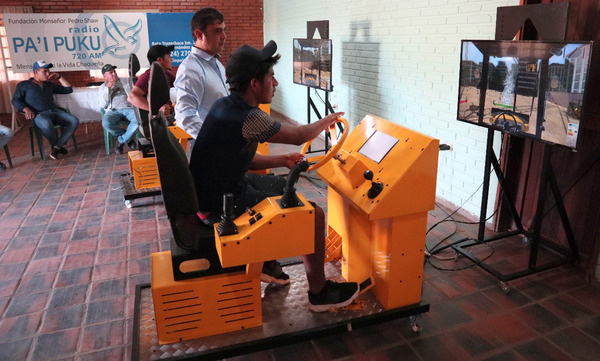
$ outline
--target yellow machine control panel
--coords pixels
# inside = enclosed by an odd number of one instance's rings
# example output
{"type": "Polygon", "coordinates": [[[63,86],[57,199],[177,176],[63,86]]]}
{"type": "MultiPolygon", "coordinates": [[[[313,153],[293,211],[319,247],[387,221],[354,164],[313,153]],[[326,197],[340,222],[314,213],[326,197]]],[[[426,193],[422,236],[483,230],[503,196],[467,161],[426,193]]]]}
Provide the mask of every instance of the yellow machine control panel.
{"type": "Polygon", "coordinates": [[[318,175],[338,193],[347,198],[364,212],[369,215],[369,219],[379,219],[433,209],[435,200],[435,193],[430,190],[435,188],[437,176],[437,161],[440,141],[377,117],[368,114],[350,134],[343,147],[343,151],[335,158],[339,160],[329,162],[319,169],[318,175]],[[373,188],[377,188],[377,183],[381,189],[377,195],[368,193],[373,188]],[[370,170],[373,175],[372,181],[365,178],[365,172],[370,170]]]}
{"type": "Polygon", "coordinates": [[[262,201],[252,208],[252,212],[248,212],[236,218],[234,222],[239,233],[220,237],[215,224],[215,232],[216,246],[223,268],[231,267],[308,254],[314,253],[314,234],[315,212],[314,207],[301,195],[297,195],[303,205],[298,207],[288,208],[282,208],[278,202],[281,196],[268,198],[262,201]]]}
{"type": "Polygon", "coordinates": [[[368,115],[361,122],[349,135],[334,160],[328,162],[319,169],[318,174],[328,185],[328,239],[333,246],[330,253],[341,253],[342,274],[346,280],[356,282],[363,286],[370,287],[384,307],[388,309],[419,303],[421,296],[423,265],[428,211],[434,208],[439,146],[438,140],[380,118],[368,115]]]}

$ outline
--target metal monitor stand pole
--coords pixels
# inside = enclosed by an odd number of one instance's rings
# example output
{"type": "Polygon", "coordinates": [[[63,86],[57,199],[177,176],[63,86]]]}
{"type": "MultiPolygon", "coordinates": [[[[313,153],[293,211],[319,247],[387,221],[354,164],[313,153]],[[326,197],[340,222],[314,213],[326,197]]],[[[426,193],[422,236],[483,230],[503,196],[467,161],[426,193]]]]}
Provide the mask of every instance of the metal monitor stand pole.
{"type": "MultiPolygon", "coordinates": [[[[311,108],[315,113],[319,120],[322,118],[321,114],[318,110],[310,95],[311,88],[307,86],[307,120],[309,125],[311,122],[311,108]]],[[[312,150],[312,146],[309,146],[307,153],[313,153],[326,151],[330,148],[329,143],[329,134],[327,133],[325,137],[325,144],[323,149],[316,150],[312,150]]],[[[332,107],[328,99],[328,93],[329,92],[325,91],[325,117],[329,114],[334,112],[332,107]]]]}
{"type": "MultiPolygon", "coordinates": [[[[329,20],[324,20],[322,21],[307,21],[307,39],[312,39],[316,29],[318,29],[322,39],[329,39],[329,20]]],[[[322,117],[310,95],[311,88],[307,86],[307,121],[309,125],[311,122],[311,108],[320,120],[322,117]]],[[[329,143],[329,134],[327,133],[325,137],[325,144],[323,149],[313,150],[310,145],[306,153],[326,152],[330,148],[329,143]]],[[[333,109],[328,99],[328,92],[325,90],[325,116],[331,113],[334,113],[333,109]]]]}
{"type": "MultiPolygon", "coordinates": [[[[544,144],[542,167],[539,186],[537,203],[532,224],[529,230],[525,230],[515,205],[513,196],[510,191],[510,186],[504,177],[493,147],[494,129],[488,127],[485,166],[478,234],[477,240],[468,240],[452,246],[455,251],[465,256],[474,263],[500,280],[502,290],[508,292],[509,288],[506,282],[555,267],[563,264],[575,261],[578,256],[578,251],[574,236],[551,163],[552,145],[544,144]],[[519,234],[525,235],[525,240],[531,240],[528,268],[508,274],[501,273],[470,253],[467,249],[473,246],[502,239],[519,234]],[[487,208],[489,193],[490,174],[493,166],[506,202],[516,226],[517,230],[506,232],[485,238],[485,224],[487,217],[487,208]],[[568,243],[568,248],[556,244],[550,241],[545,241],[541,234],[542,223],[548,185],[552,193],[568,243]],[[564,257],[538,266],[537,259],[540,244],[550,248],[564,257]]],[[[507,19],[518,21],[529,18],[532,14],[544,17],[549,13],[567,13],[564,9],[566,3],[555,3],[498,8],[496,40],[511,40],[515,34],[505,34],[504,31],[510,31],[507,19]]],[[[566,31],[566,20],[564,29],[551,29],[555,34],[546,34],[545,38],[555,38],[564,40],[566,31]]],[[[537,123],[541,124],[543,120],[543,101],[539,98],[538,103],[542,110],[538,115],[537,123]]],[[[483,93],[479,101],[486,101],[483,93]]],[[[541,86],[540,92],[545,91],[545,86],[541,86]]],[[[544,67],[547,75],[547,63],[544,67]]],[[[487,74],[484,68],[483,75],[487,74]]]]}

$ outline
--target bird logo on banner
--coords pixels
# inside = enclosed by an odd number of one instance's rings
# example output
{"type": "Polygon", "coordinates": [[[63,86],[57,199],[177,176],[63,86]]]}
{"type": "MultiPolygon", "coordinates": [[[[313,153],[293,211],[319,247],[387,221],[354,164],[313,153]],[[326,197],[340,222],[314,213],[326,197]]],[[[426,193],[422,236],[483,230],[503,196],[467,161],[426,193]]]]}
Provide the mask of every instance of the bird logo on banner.
{"type": "Polygon", "coordinates": [[[119,27],[108,15],[104,15],[104,20],[106,32],[110,38],[114,41],[114,44],[107,46],[102,53],[104,55],[108,53],[114,55],[120,53],[129,53],[128,48],[129,47],[138,43],[139,42],[138,35],[142,28],[142,21],[140,19],[133,25],[122,30],[119,27]]]}

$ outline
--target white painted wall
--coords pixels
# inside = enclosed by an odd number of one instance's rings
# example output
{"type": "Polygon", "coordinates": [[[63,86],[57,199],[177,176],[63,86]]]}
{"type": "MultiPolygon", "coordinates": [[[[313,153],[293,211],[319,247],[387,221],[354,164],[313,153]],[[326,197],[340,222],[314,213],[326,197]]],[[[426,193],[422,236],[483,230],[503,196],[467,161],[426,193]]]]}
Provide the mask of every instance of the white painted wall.
{"type": "MultiPolygon", "coordinates": [[[[372,114],[437,138],[443,143],[452,144],[453,151],[440,152],[438,172],[437,197],[459,206],[472,214],[479,215],[481,203],[481,186],[483,179],[487,129],[456,121],[461,39],[493,39],[495,34],[496,7],[518,5],[520,0],[372,0],[368,1],[314,0],[293,1],[289,0],[264,0],[264,29],[265,43],[271,39],[277,41],[282,58],[275,69],[279,86],[271,108],[301,123],[307,122],[306,87],[292,83],[292,38],[306,38],[306,21],[330,20],[329,38],[333,40],[333,61],[332,80],[335,89],[330,95],[330,102],[346,113],[346,118],[355,125],[367,114],[372,114]]],[[[495,199],[496,177],[491,176],[488,216],[492,213],[495,199]]],[[[319,109],[324,109],[317,96],[310,92],[319,109]]],[[[498,134],[495,139],[496,151],[499,155],[500,139],[498,134]]]]}

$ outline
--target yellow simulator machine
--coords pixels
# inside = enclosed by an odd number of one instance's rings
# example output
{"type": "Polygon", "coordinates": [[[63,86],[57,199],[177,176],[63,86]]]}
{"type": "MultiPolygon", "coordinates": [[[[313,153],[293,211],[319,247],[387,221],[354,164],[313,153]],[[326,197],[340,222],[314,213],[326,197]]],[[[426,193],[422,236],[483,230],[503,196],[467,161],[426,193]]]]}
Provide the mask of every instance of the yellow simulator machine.
{"type": "MultiPolygon", "coordinates": [[[[319,175],[328,185],[328,206],[329,240],[335,239],[328,248],[329,258],[339,258],[342,263],[342,274],[348,281],[356,281],[365,289],[372,285],[372,291],[386,309],[416,304],[421,301],[421,291],[427,214],[434,206],[439,141],[376,117],[367,116],[347,138],[342,150],[340,141],[327,159],[320,161],[319,175]]],[[[225,268],[243,267],[233,272],[179,281],[174,279],[170,252],[155,253],[152,257],[152,287],[158,334],[161,344],[243,329],[261,325],[260,272],[263,261],[307,254],[313,251],[313,239],[314,209],[302,195],[298,195],[293,207],[282,207],[281,202],[285,196],[267,198],[249,212],[230,222],[233,231],[222,233],[215,229],[215,244],[221,266],[225,268]]]]}
{"type": "MultiPolygon", "coordinates": [[[[280,340],[281,334],[271,334],[273,326],[257,329],[263,322],[274,321],[278,327],[296,327],[298,323],[307,325],[315,335],[323,335],[324,326],[315,324],[328,319],[327,315],[314,317],[306,306],[273,314],[272,310],[285,307],[285,303],[274,303],[263,309],[262,304],[277,298],[273,293],[261,300],[260,272],[264,261],[308,254],[314,251],[314,208],[303,195],[296,194],[294,186],[301,172],[319,168],[318,175],[328,186],[328,239],[327,260],[337,259],[341,261],[341,274],[346,280],[358,282],[363,292],[358,300],[368,299],[370,304],[381,304],[385,311],[404,310],[403,317],[427,311],[429,307],[421,303],[421,296],[427,213],[434,208],[439,141],[375,116],[366,116],[349,135],[346,119],[338,119],[345,125],[343,134],[326,155],[309,168],[307,162],[300,163],[290,171],[284,195],[266,199],[234,220],[230,195],[225,195],[222,221],[212,229],[204,225],[196,215],[198,207],[193,180],[189,171],[186,156],[160,116],[151,118],[152,141],[155,150],[165,206],[173,234],[170,251],[152,254],[151,289],[158,343],[162,344],[179,342],[186,349],[209,349],[213,346],[195,346],[194,339],[203,338],[223,344],[222,340],[213,338],[220,334],[231,335],[230,340],[240,340],[240,353],[258,350],[243,342],[245,335],[267,341],[280,340]],[[306,317],[302,322],[289,321],[284,317],[306,317]],[[269,313],[275,320],[262,319],[266,309],[269,313]]],[[[327,326],[350,330],[353,316],[365,316],[364,324],[372,324],[373,316],[369,309],[364,312],[346,309],[331,313],[337,320],[327,326]]],[[[278,293],[283,296],[294,294],[297,283],[293,282],[278,293]]],[[[290,342],[307,339],[307,332],[296,332],[290,342]]],[[[302,289],[300,297],[306,298],[306,289],[302,289]]],[[[152,90],[155,77],[153,73],[150,85],[152,90]]],[[[391,314],[382,313],[385,321],[391,314]]],[[[152,71],[163,71],[153,65],[152,71]]]]}

